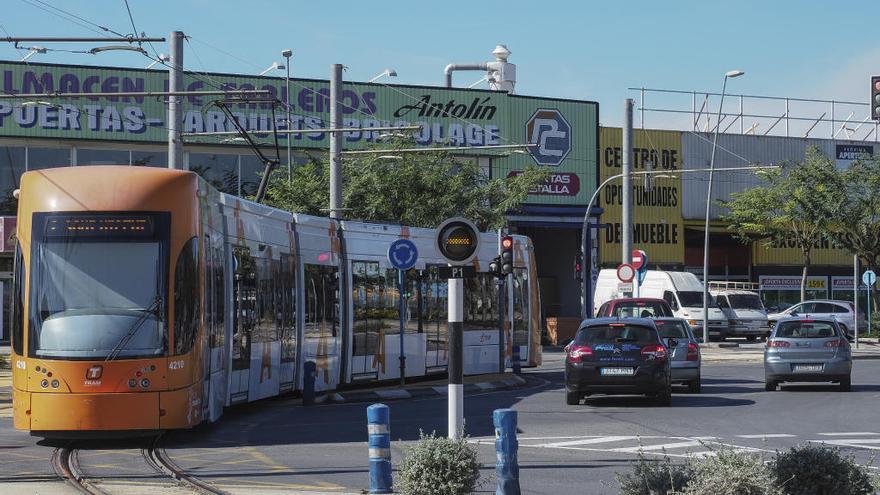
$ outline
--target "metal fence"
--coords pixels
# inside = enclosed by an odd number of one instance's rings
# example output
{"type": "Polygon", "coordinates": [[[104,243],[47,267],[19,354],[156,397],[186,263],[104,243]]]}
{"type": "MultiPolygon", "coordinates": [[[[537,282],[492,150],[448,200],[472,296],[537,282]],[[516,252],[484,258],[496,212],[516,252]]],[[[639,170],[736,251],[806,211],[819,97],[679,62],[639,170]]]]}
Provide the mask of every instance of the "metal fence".
{"type": "Polygon", "coordinates": [[[651,127],[713,133],[717,126],[720,133],[786,136],[807,138],[811,137],[863,141],[880,141],[878,134],[878,122],[871,120],[869,103],[844,101],[737,94],[726,93],[719,118],[720,93],[643,88],[627,88],[631,92],[637,92],[637,107],[640,128],[646,128],[646,112],[664,115],[651,127]]]}

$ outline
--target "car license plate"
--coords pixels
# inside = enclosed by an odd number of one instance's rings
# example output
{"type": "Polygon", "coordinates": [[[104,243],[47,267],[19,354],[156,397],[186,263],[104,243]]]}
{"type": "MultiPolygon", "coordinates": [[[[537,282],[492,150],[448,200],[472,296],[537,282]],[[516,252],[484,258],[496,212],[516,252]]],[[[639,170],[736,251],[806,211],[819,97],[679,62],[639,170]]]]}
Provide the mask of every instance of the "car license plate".
{"type": "Polygon", "coordinates": [[[812,372],[823,372],[824,366],[820,364],[810,364],[808,365],[793,365],[793,372],[803,372],[807,373],[812,372]]]}
{"type": "Polygon", "coordinates": [[[600,368],[600,374],[604,376],[630,376],[634,375],[634,368],[630,367],[612,367],[608,368],[600,368]]]}

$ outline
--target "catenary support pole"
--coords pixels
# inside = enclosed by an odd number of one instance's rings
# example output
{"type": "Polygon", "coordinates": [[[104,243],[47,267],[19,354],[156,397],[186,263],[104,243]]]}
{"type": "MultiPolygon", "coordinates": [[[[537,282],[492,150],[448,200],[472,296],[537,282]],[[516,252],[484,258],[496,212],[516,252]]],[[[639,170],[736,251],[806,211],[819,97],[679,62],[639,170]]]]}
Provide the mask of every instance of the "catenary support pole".
{"type": "MultiPolygon", "coordinates": [[[[181,130],[182,123],[181,96],[170,96],[168,107],[168,169],[184,169],[181,130]]],[[[169,91],[183,91],[183,45],[184,33],[180,31],[171,31],[169,39],[169,51],[170,55],[169,74],[169,91]]]]}
{"type": "MultiPolygon", "coordinates": [[[[330,206],[329,217],[334,218],[339,218],[342,207],[342,133],[333,131],[330,135],[330,206]]],[[[333,64],[331,68],[330,89],[330,126],[333,130],[342,128],[342,112],[340,98],[342,82],[342,74],[343,68],[342,64],[333,64]]]]}
{"type": "Polygon", "coordinates": [[[392,469],[390,443],[390,409],[387,405],[379,403],[367,407],[369,469],[370,485],[369,494],[382,494],[393,493],[392,469]]]}
{"type": "Polygon", "coordinates": [[[454,439],[461,438],[464,430],[463,399],[463,307],[464,300],[463,278],[449,278],[448,283],[448,394],[448,437],[454,439]]]}
{"type": "Polygon", "coordinates": [[[632,143],[633,121],[633,99],[625,99],[624,110],[624,122],[622,132],[622,192],[622,196],[621,255],[621,263],[631,263],[632,239],[633,230],[632,225],[633,218],[632,213],[632,143]]]}

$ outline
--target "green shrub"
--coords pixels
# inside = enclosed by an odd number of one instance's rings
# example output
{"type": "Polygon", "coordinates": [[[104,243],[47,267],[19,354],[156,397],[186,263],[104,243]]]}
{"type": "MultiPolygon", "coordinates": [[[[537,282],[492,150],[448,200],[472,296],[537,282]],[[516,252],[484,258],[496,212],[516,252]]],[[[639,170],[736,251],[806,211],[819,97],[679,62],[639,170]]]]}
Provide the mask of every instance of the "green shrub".
{"type": "Polygon", "coordinates": [[[842,456],[839,449],[810,444],[805,444],[777,454],[769,466],[784,494],[795,495],[865,495],[875,493],[870,477],[866,469],[856,464],[851,456],[842,456]]]}
{"type": "Polygon", "coordinates": [[[396,478],[395,488],[407,495],[462,495],[470,493],[476,488],[480,475],[477,449],[468,443],[466,438],[455,440],[437,436],[433,432],[429,435],[420,432],[420,440],[406,450],[396,478]]]}
{"type": "Polygon", "coordinates": [[[638,459],[633,465],[633,473],[622,475],[617,473],[617,478],[620,488],[620,495],[665,495],[670,492],[681,492],[693,476],[693,468],[690,463],[678,464],[672,463],[667,456],[662,460],[648,459],[640,453],[638,459]]]}
{"type": "Polygon", "coordinates": [[[773,474],[765,465],[761,456],[751,453],[734,451],[730,449],[716,450],[716,455],[695,463],[694,474],[684,491],[688,495],[779,495],[783,493],[777,488],[773,474]]]}

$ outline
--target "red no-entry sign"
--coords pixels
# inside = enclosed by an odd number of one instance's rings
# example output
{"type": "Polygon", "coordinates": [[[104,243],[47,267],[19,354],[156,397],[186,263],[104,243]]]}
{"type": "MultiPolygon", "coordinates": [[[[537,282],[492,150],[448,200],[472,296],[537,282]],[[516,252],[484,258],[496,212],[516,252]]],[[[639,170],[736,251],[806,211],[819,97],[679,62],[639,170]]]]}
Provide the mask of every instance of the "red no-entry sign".
{"type": "Polygon", "coordinates": [[[631,255],[632,261],[632,267],[637,270],[640,270],[647,262],[647,256],[644,250],[633,250],[631,255]]]}

